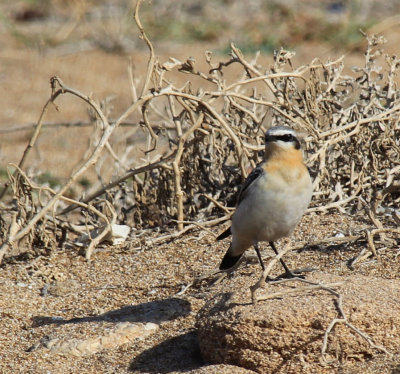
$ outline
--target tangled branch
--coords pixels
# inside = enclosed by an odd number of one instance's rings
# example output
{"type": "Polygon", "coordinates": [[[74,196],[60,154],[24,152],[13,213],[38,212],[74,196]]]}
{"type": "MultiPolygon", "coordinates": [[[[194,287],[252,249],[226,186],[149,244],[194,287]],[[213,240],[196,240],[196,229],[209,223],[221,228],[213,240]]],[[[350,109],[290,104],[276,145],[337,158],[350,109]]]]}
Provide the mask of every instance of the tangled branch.
{"type": "Polygon", "coordinates": [[[352,75],[344,74],[344,57],[323,63],[316,59],[309,64],[293,68],[293,53],[281,49],[275,52],[271,68],[260,67],[256,59],[248,61],[234,44],[229,60],[214,62],[211,52],[205,51],[206,71],[201,71],[192,57],[183,62],[172,57],[164,63],[160,62],[140,20],[140,0],[133,14],[141,36],[149,50],[147,71],[140,90],[131,70],[132,104],[114,120],[109,119],[106,109],[86,95],[66,86],[58,77],[51,78],[52,94],[45,105],[33,135],[12,177],[1,193],[3,200],[10,185],[19,204],[5,208],[8,218],[0,233],[3,242],[0,252],[4,256],[9,247],[27,237],[38,225],[47,222],[44,218],[51,210],[55,220],[66,219],[72,222],[89,221],[92,226],[104,225],[104,218],[78,203],[89,204],[100,212],[107,210],[104,198],[115,208],[117,223],[127,224],[136,228],[163,227],[176,224],[179,232],[186,232],[190,221],[217,222],[222,215],[229,219],[229,209],[235,205],[237,189],[249,172],[262,158],[264,132],[272,125],[288,125],[305,134],[307,163],[314,175],[314,198],[309,211],[320,212],[335,209],[367,213],[373,227],[364,234],[369,244],[369,254],[376,255],[376,239],[391,241],[399,234],[397,207],[400,201],[398,186],[400,170],[400,99],[395,80],[400,61],[396,56],[385,56],[382,50],[383,38],[365,34],[367,43],[364,66],[353,68],[352,75]],[[40,135],[47,109],[62,95],[71,95],[85,102],[93,113],[95,143],[70,178],[41,205],[23,195],[30,176],[19,178],[32,148],[40,135]],[[87,193],[74,201],[65,200],[66,191],[94,165],[99,182],[87,193]],[[118,142],[117,129],[128,120],[137,124],[132,127],[133,146],[128,144],[125,136],[118,142]],[[112,180],[103,181],[102,172],[106,168],[118,171],[112,180]],[[187,82],[180,88],[174,82],[174,76],[187,74],[187,82]],[[387,215],[378,217],[382,208],[387,215]]]}

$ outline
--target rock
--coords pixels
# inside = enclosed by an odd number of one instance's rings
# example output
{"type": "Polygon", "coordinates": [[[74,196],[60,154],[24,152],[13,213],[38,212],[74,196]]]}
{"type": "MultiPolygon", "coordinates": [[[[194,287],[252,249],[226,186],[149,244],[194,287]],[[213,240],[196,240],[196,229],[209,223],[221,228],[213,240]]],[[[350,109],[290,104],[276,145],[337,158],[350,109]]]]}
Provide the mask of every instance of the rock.
{"type": "Polygon", "coordinates": [[[154,333],[158,330],[159,326],[153,323],[133,323],[125,322],[117,325],[113,330],[102,336],[93,337],[82,340],[77,339],[63,340],[56,338],[50,340],[44,345],[53,353],[76,356],[78,357],[93,354],[106,349],[114,349],[124,344],[131,343],[136,339],[146,337],[154,333]]]}
{"type": "MultiPolygon", "coordinates": [[[[112,224],[111,223],[109,232],[104,236],[100,242],[108,241],[114,245],[122,244],[127,238],[132,228],[126,225],[112,224]]],[[[89,245],[91,241],[104,232],[104,230],[109,226],[105,225],[101,225],[103,226],[97,228],[90,231],[90,238],[88,234],[82,235],[74,241],[74,244],[81,247],[89,245]]]]}
{"type": "Polygon", "coordinates": [[[41,296],[45,296],[48,294],[59,297],[68,295],[75,292],[80,288],[80,283],[73,279],[66,279],[68,280],[56,281],[51,284],[50,285],[46,284],[41,291],[41,296]]]}
{"type": "MultiPolygon", "coordinates": [[[[196,324],[198,331],[200,348],[204,359],[208,362],[235,365],[262,373],[325,373],[332,372],[332,368],[321,365],[321,350],[325,331],[334,318],[341,318],[336,305],[337,298],[328,292],[321,290],[262,301],[254,305],[250,303],[250,293],[247,287],[235,292],[220,293],[207,302],[198,315],[196,324]]],[[[375,344],[385,347],[390,352],[396,354],[393,359],[387,360],[389,356],[370,346],[366,340],[362,338],[343,323],[337,324],[329,335],[327,348],[325,357],[333,361],[348,373],[365,372],[369,365],[361,366],[372,360],[376,368],[380,366],[379,360],[388,363],[383,366],[392,368],[382,372],[391,372],[399,368],[400,353],[400,280],[388,280],[357,275],[344,278],[337,276],[318,274],[313,274],[314,280],[325,283],[343,281],[343,285],[337,289],[343,297],[343,309],[350,323],[363,332],[370,336],[375,344]],[[357,371],[357,367],[364,368],[357,371]]],[[[269,293],[286,290],[295,284],[291,282],[278,285],[267,285],[264,290],[259,292],[269,293]]],[[[296,283],[296,287],[305,287],[304,283],[296,283]]]]}

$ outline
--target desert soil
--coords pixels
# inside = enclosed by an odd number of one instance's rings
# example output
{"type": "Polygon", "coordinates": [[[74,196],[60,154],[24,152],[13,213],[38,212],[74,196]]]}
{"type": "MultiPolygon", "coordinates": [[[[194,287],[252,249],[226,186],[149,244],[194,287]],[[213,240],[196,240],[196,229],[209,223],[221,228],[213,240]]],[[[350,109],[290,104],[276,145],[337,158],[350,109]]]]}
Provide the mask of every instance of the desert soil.
{"type": "MultiPolygon", "coordinates": [[[[222,229],[218,227],[209,232],[197,231],[165,244],[138,244],[138,240],[119,246],[107,246],[100,248],[89,264],[74,251],[58,251],[49,256],[41,256],[29,261],[10,261],[1,268],[0,289],[2,296],[0,303],[0,324],[2,333],[0,337],[0,373],[33,373],[130,373],[161,373],[184,372],[207,367],[200,354],[195,326],[196,315],[204,303],[229,283],[233,291],[251,279],[257,281],[260,271],[255,255],[249,251],[249,260],[229,279],[223,279],[221,283],[213,284],[219,276],[213,274],[227,247],[227,242],[215,242],[215,235],[222,229]],[[49,341],[65,343],[88,340],[106,336],[122,322],[156,323],[160,328],[153,334],[127,342],[118,339],[111,345],[83,355],[53,351],[46,345],[49,341]]],[[[348,261],[357,256],[366,243],[358,242],[350,245],[333,243],[308,247],[289,253],[285,259],[291,268],[311,267],[326,274],[338,275],[361,274],[374,278],[398,279],[400,268],[397,249],[388,249],[381,251],[379,258],[374,258],[357,265],[354,271],[347,266],[348,261]]],[[[363,220],[341,214],[320,215],[311,214],[305,216],[291,239],[292,246],[299,241],[315,241],[344,234],[348,235],[367,226],[363,220]]],[[[264,255],[266,262],[273,253],[264,245],[264,255]]],[[[210,367],[206,372],[219,372],[222,368],[210,367]]],[[[278,275],[281,269],[277,268],[273,274],[278,275]]],[[[250,302],[250,291],[247,298],[244,303],[250,302]]],[[[333,368],[327,371],[334,373],[337,369],[333,368]]]]}

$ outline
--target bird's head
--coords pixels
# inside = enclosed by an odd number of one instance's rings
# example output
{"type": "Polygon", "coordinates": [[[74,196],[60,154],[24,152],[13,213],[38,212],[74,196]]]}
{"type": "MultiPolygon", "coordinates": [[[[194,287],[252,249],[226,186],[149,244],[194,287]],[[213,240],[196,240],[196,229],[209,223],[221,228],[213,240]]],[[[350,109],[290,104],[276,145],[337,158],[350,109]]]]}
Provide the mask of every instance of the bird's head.
{"type": "Polygon", "coordinates": [[[284,126],[276,126],[272,127],[266,132],[265,139],[266,154],[267,156],[273,153],[279,152],[300,151],[300,143],[294,130],[288,127],[284,126]]]}

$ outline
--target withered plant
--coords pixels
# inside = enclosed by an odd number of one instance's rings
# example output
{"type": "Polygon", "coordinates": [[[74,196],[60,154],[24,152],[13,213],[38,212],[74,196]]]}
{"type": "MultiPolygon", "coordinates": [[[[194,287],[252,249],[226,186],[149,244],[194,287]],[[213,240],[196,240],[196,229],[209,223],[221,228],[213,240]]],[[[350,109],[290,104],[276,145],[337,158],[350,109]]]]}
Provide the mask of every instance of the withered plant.
{"type": "Polygon", "coordinates": [[[397,57],[385,55],[382,50],[383,38],[366,34],[365,64],[359,67],[346,68],[343,57],[325,63],[316,58],[307,65],[293,68],[293,53],[282,49],[275,51],[271,67],[260,66],[256,57],[249,61],[232,43],[230,58],[217,62],[210,51],[203,53],[207,68],[199,69],[199,63],[189,56],[185,62],[172,57],[166,63],[159,60],[139,18],[139,0],[133,14],[141,36],[149,50],[147,73],[140,83],[131,72],[132,103],[117,119],[110,119],[106,103],[98,104],[88,96],[66,86],[58,76],[51,79],[52,91],[23,156],[2,192],[2,245],[0,251],[0,262],[9,249],[26,239],[30,246],[39,245],[49,249],[63,245],[68,238],[102,228],[100,235],[93,237],[85,252],[88,259],[93,249],[110,230],[113,223],[130,225],[138,230],[159,227],[165,229],[175,226],[176,232],[159,237],[155,241],[177,236],[195,227],[207,227],[229,219],[236,200],[236,194],[241,183],[255,165],[262,159],[264,133],[270,126],[285,125],[293,127],[304,135],[306,159],[314,178],[314,197],[309,212],[327,212],[332,209],[363,214],[371,220],[371,229],[341,240],[368,240],[368,248],[361,255],[376,255],[376,243],[378,239],[392,246],[399,242],[400,162],[400,102],[396,76],[400,61],[397,57]],[[93,120],[92,146],[66,183],[56,190],[34,183],[24,170],[25,163],[41,132],[47,109],[62,95],[71,95],[87,103],[93,120]],[[66,193],[93,165],[100,183],[80,199],[70,199],[66,193]],[[129,131],[134,144],[128,144],[127,137],[117,136],[117,129],[126,124],[127,118],[135,118],[129,131]],[[119,171],[111,180],[103,180],[106,167],[119,171]],[[180,86],[175,83],[171,73],[184,75],[186,83],[180,86]],[[7,189],[12,189],[12,202],[5,198],[7,189]]]}

